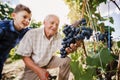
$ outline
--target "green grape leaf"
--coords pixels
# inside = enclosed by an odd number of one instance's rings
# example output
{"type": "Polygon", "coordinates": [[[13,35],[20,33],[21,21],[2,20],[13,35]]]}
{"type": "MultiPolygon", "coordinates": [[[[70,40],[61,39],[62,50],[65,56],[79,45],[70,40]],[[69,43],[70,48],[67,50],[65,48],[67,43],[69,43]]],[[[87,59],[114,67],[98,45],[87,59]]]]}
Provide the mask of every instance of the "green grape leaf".
{"type": "Polygon", "coordinates": [[[79,78],[81,74],[82,70],[82,66],[79,65],[79,61],[74,62],[76,61],[72,62],[71,62],[70,66],[71,64],[71,70],[74,76],[75,80],[79,80],[79,78]]]}
{"type": "Polygon", "coordinates": [[[93,80],[93,76],[97,75],[96,74],[96,72],[95,68],[91,67],[93,68],[88,67],[90,68],[87,68],[83,74],[81,75],[79,80],[93,80]]]}
{"type": "Polygon", "coordinates": [[[110,52],[107,48],[103,48],[101,51],[91,57],[87,57],[86,61],[88,65],[98,67],[102,66],[101,67],[105,68],[106,64],[107,64],[111,61],[114,60],[114,59],[110,52]]]}
{"type": "Polygon", "coordinates": [[[87,67],[86,69],[83,69],[82,63],[81,65],[79,61],[72,61],[71,64],[71,70],[74,76],[74,79],[77,80],[93,80],[93,75],[96,75],[95,68],[91,67],[87,67]]]}

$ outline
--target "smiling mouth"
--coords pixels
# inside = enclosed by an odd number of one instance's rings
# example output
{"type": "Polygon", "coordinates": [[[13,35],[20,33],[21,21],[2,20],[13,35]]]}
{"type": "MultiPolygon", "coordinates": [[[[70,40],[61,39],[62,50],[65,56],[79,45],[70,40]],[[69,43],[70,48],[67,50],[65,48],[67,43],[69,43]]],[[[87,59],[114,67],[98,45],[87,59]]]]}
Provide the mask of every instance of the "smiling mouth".
{"type": "Polygon", "coordinates": [[[52,31],[56,31],[56,29],[51,29],[52,31]]]}
{"type": "Polygon", "coordinates": [[[27,26],[28,24],[23,23],[23,26],[27,26]]]}

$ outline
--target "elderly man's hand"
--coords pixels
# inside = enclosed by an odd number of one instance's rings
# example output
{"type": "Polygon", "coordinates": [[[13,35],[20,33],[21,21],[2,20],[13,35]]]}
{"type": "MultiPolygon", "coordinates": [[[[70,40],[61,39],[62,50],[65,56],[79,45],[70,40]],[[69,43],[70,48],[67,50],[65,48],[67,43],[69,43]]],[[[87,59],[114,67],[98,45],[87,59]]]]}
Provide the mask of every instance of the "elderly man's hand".
{"type": "Polygon", "coordinates": [[[71,47],[68,47],[65,49],[68,54],[73,52],[77,50],[77,48],[81,46],[81,42],[82,42],[80,39],[78,42],[77,40],[75,44],[71,43],[70,46],[71,47]]]}
{"type": "Polygon", "coordinates": [[[76,47],[80,47],[82,42],[84,41],[81,40],[77,40],[79,41],[76,41],[75,45],[76,43],[76,47]]]}

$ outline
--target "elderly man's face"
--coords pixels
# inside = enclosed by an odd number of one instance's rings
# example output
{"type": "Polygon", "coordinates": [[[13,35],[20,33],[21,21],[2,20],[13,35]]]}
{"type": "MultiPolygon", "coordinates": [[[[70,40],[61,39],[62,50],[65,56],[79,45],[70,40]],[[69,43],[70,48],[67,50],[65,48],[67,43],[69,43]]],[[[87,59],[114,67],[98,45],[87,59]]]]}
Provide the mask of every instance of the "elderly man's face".
{"type": "Polygon", "coordinates": [[[59,24],[59,20],[58,17],[54,16],[50,17],[48,19],[44,21],[45,33],[48,38],[53,36],[53,35],[57,33],[59,24]]]}

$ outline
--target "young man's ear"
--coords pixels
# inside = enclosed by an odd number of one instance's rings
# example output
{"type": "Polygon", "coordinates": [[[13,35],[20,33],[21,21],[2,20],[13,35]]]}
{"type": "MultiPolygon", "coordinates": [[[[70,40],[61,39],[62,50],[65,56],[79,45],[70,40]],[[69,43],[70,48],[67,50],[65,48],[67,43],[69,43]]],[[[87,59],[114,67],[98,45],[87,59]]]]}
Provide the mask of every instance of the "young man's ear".
{"type": "Polygon", "coordinates": [[[16,15],[16,13],[12,13],[11,16],[13,19],[16,15]]]}

